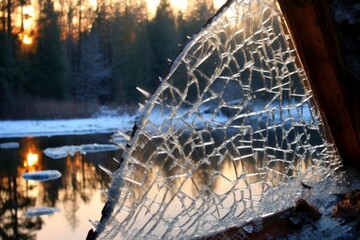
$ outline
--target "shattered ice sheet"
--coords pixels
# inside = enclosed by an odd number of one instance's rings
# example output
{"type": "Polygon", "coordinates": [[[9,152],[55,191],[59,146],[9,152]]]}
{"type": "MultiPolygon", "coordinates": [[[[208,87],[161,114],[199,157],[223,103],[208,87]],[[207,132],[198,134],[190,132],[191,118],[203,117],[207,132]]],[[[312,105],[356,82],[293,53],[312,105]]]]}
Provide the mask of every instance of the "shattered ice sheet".
{"type": "Polygon", "coordinates": [[[304,194],[303,184],[314,186],[330,176],[342,165],[334,145],[328,139],[306,76],[284,23],[283,17],[273,0],[234,0],[229,2],[186,46],[173,62],[168,74],[144,107],[134,135],[130,140],[122,156],[122,162],[118,170],[112,174],[113,178],[108,194],[108,201],[103,211],[102,219],[96,229],[98,239],[186,239],[200,237],[236,226],[241,226],[248,221],[289,207],[304,194]]]}

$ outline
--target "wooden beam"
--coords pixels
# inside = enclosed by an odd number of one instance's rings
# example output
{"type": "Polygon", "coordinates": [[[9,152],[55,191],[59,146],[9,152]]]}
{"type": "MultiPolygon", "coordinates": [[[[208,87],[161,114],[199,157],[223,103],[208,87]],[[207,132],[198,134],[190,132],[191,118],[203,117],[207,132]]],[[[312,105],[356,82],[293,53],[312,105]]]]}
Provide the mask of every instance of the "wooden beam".
{"type": "Polygon", "coordinates": [[[360,168],[360,147],[359,120],[354,113],[354,103],[352,102],[357,92],[351,90],[353,82],[346,74],[339,45],[338,38],[330,12],[330,7],[327,0],[278,0],[278,2],[295,43],[299,55],[308,77],[322,116],[324,121],[328,123],[332,137],[345,164],[355,167],[360,168]]]}

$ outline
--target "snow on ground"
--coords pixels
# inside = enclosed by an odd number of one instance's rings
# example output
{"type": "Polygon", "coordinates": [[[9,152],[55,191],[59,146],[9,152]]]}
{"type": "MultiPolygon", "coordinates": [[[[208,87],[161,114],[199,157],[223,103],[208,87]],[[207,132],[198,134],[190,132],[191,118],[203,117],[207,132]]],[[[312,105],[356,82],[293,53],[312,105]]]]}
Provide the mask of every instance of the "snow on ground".
{"type": "MultiPolygon", "coordinates": [[[[33,136],[47,136],[72,135],[76,135],[98,133],[109,133],[119,131],[126,132],[131,130],[138,117],[138,114],[133,115],[125,114],[121,115],[102,111],[100,114],[93,118],[61,120],[26,120],[14,121],[10,120],[6,121],[0,121],[0,138],[9,138],[33,136]]],[[[228,117],[223,114],[215,115],[211,113],[206,113],[205,109],[200,109],[201,115],[195,114],[188,116],[186,115],[184,110],[179,110],[178,115],[184,118],[178,119],[170,119],[172,125],[180,128],[189,125],[203,125],[205,121],[216,122],[214,123],[221,124],[228,121],[228,117]]],[[[283,118],[291,117],[297,120],[302,119],[308,121],[312,120],[312,114],[309,107],[306,104],[305,107],[300,109],[293,105],[290,109],[285,108],[281,111],[275,108],[261,112],[254,112],[252,117],[257,119],[259,114],[267,113],[272,115],[273,117],[272,121],[279,122],[283,121],[283,118]]],[[[165,120],[169,118],[169,115],[162,113],[162,114],[157,110],[153,110],[149,117],[154,125],[161,125],[165,120]]],[[[9,143],[10,144],[1,145],[0,147],[3,148],[15,147],[16,145],[9,143]]],[[[118,139],[114,139],[115,143],[118,139]]],[[[121,138],[119,141],[124,141],[121,138]]],[[[251,117],[249,114],[249,120],[251,117]]]]}
{"type": "Polygon", "coordinates": [[[123,131],[127,131],[131,130],[136,120],[137,115],[133,115],[123,114],[125,115],[111,116],[100,116],[92,118],[80,119],[58,120],[25,120],[13,121],[9,120],[5,121],[0,121],[0,138],[9,138],[33,136],[48,136],[71,135],[76,135],[96,133],[111,133],[119,130],[123,131]]]}

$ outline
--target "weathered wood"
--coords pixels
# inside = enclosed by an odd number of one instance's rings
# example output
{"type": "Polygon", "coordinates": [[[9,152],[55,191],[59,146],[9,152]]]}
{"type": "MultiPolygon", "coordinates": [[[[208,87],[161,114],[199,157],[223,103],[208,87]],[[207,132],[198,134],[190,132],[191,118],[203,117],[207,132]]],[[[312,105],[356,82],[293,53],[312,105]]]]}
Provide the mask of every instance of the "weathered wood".
{"type": "Polygon", "coordinates": [[[337,35],[330,12],[330,7],[327,0],[279,0],[278,3],[283,13],[308,77],[322,116],[324,120],[328,123],[331,133],[328,137],[332,136],[340,154],[343,159],[345,164],[355,167],[360,168],[360,135],[359,130],[360,125],[357,111],[359,104],[353,101],[357,98],[358,93],[353,86],[354,82],[346,72],[343,63],[337,35]]]}
{"type": "Polygon", "coordinates": [[[287,236],[289,234],[301,230],[303,224],[308,223],[306,222],[316,221],[320,219],[322,215],[316,208],[303,199],[299,199],[294,207],[291,207],[282,211],[269,215],[257,220],[251,221],[245,224],[241,227],[235,227],[227,229],[225,231],[197,239],[206,240],[229,239],[245,239],[258,240],[270,238],[274,239],[287,236]],[[259,229],[254,231],[251,233],[247,233],[243,228],[243,226],[251,225],[256,227],[259,223],[260,223],[259,229]],[[298,224],[293,223],[291,219],[295,217],[301,220],[298,224]]]}

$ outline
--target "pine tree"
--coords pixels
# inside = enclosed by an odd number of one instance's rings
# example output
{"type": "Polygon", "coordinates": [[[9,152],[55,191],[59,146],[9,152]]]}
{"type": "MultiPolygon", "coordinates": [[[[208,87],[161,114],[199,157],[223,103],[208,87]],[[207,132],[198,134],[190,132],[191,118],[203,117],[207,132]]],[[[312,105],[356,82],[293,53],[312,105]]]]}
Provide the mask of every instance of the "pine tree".
{"type": "Polygon", "coordinates": [[[125,5],[125,9],[122,11],[118,8],[116,12],[113,25],[111,43],[112,41],[112,60],[113,68],[112,74],[114,90],[113,92],[114,100],[118,102],[129,103],[133,103],[139,101],[139,95],[136,89],[140,84],[146,82],[148,77],[149,62],[151,62],[148,43],[147,30],[146,31],[147,22],[146,17],[147,13],[142,10],[139,16],[139,9],[143,9],[141,4],[137,6],[125,5]]]}
{"type": "Polygon", "coordinates": [[[76,87],[75,92],[76,100],[85,101],[107,100],[110,94],[110,85],[109,81],[111,73],[111,69],[108,65],[100,48],[98,34],[95,29],[88,34],[84,36],[82,45],[81,46],[81,56],[80,63],[78,71],[76,75],[76,87]]]}
{"type": "Polygon", "coordinates": [[[153,88],[157,87],[158,83],[158,76],[162,77],[164,72],[169,64],[168,59],[174,58],[178,49],[178,35],[175,22],[175,17],[169,1],[167,0],[161,0],[157,10],[155,18],[150,22],[149,27],[149,39],[151,47],[153,53],[152,66],[152,72],[150,73],[153,80],[149,87],[153,88]]]}
{"type": "Polygon", "coordinates": [[[70,98],[70,67],[66,57],[63,44],[60,38],[60,28],[58,22],[58,15],[55,11],[53,2],[50,0],[39,0],[40,12],[40,16],[38,22],[38,29],[39,33],[36,46],[36,52],[34,58],[34,63],[33,68],[34,70],[29,73],[29,78],[26,84],[27,90],[31,93],[38,96],[52,98],[61,99],[70,98]]]}

